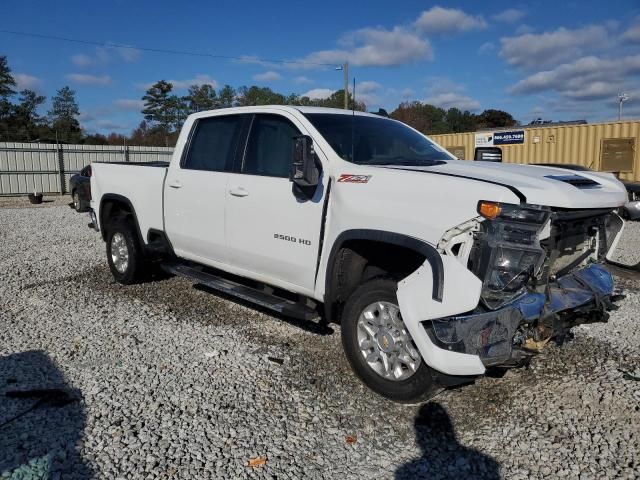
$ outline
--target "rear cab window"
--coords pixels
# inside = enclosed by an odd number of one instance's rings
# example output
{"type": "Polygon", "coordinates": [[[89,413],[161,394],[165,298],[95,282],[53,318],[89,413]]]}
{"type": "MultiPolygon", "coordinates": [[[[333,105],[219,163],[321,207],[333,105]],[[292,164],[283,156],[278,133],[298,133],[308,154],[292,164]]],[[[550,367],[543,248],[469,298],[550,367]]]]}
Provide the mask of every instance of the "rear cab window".
{"type": "Polygon", "coordinates": [[[232,171],[234,167],[234,162],[237,155],[242,146],[241,141],[243,134],[243,130],[248,119],[248,115],[237,114],[216,116],[198,119],[195,124],[189,141],[187,152],[180,166],[184,169],[211,171],[232,171]]]}

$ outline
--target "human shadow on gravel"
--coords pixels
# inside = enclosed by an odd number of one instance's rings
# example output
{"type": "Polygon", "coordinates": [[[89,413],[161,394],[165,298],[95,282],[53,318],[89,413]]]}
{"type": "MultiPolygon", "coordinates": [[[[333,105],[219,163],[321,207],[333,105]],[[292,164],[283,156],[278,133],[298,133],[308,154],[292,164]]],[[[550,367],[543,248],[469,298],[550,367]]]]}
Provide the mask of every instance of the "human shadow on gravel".
{"type": "Polygon", "coordinates": [[[424,479],[462,479],[466,478],[491,479],[500,479],[499,465],[496,460],[474,449],[465,447],[458,442],[452,422],[445,409],[439,404],[435,402],[428,402],[421,407],[415,419],[414,424],[417,442],[422,450],[422,456],[399,467],[396,471],[395,480],[424,479]]]}
{"type": "Polygon", "coordinates": [[[78,453],[78,444],[82,437],[85,426],[85,416],[80,393],[68,386],[62,373],[46,353],[39,351],[28,351],[0,357],[0,478],[23,479],[92,478],[93,472],[78,453]]]}

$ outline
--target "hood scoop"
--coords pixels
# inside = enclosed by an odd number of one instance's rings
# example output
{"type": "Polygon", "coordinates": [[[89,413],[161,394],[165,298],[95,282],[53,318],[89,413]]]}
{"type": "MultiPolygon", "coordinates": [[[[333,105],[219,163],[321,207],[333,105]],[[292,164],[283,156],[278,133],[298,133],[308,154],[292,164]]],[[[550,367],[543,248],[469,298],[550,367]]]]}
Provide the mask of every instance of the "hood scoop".
{"type": "Polygon", "coordinates": [[[577,188],[582,189],[597,188],[601,185],[597,182],[588,178],[573,174],[567,175],[548,175],[544,177],[547,178],[563,182],[572,185],[577,188]]]}

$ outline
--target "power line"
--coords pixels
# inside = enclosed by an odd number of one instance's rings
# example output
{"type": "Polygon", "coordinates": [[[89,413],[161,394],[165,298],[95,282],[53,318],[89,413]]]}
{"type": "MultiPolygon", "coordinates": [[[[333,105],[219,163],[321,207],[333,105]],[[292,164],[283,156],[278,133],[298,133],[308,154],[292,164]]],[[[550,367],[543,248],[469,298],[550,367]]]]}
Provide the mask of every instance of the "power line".
{"type": "Polygon", "coordinates": [[[237,60],[247,62],[255,62],[310,65],[335,67],[336,64],[313,62],[298,60],[265,59],[248,56],[236,56],[215,54],[203,52],[197,52],[182,50],[176,50],[146,47],[140,47],[129,45],[71,38],[45,34],[0,29],[0,33],[52,40],[62,41],[87,45],[135,50],[176,55],[183,55],[221,59],[230,60],[237,60]]]}

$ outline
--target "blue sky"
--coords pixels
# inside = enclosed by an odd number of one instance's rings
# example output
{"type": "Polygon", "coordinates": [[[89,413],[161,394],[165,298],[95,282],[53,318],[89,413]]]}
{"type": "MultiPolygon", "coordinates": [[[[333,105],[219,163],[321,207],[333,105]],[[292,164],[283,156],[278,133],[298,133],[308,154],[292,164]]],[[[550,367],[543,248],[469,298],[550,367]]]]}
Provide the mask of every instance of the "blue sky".
{"type": "Polygon", "coordinates": [[[256,59],[281,59],[336,64],[348,60],[357,83],[357,98],[365,101],[369,109],[385,108],[391,111],[402,101],[421,100],[447,108],[453,106],[478,112],[490,107],[507,110],[525,124],[537,117],[553,120],[585,118],[593,122],[617,117],[617,93],[622,90],[632,95],[625,105],[625,116],[640,117],[640,4],[637,0],[599,1],[536,1],[522,2],[490,1],[430,2],[409,0],[353,2],[327,0],[315,5],[298,1],[197,1],[185,2],[117,0],[43,2],[25,0],[5,4],[11,13],[0,18],[0,29],[135,46],[236,56],[243,60],[229,60],[86,45],[0,33],[0,55],[6,55],[20,87],[34,89],[50,97],[60,86],[69,85],[76,91],[82,113],[81,124],[89,131],[128,133],[142,118],[139,112],[144,87],[160,79],[173,81],[180,95],[192,83],[268,86],[279,92],[322,96],[342,87],[342,73],[329,66],[263,62],[256,59]]]}

